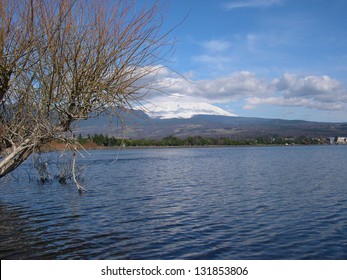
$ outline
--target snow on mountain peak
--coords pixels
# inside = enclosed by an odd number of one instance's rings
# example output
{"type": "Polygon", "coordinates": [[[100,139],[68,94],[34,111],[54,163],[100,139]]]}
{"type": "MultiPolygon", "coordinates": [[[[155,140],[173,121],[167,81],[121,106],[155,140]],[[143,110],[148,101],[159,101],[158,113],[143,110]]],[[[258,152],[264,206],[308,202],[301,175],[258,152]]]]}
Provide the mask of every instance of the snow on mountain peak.
{"type": "Polygon", "coordinates": [[[145,106],[146,110],[146,114],[153,118],[166,119],[179,118],[183,118],[185,119],[190,118],[196,115],[209,115],[232,116],[237,116],[220,108],[216,106],[203,102],[190,102],[164,101],[164,102],[149,104],[145,106]]]}

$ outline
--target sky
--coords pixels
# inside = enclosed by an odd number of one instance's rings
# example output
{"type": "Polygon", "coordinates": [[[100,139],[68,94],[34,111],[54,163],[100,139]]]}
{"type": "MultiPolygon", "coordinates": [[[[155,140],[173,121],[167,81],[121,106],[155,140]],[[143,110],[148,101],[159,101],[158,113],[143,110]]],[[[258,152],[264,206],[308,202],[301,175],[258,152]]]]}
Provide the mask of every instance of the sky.
{"type": "Polygon", "coordinates": [[[347,0],[176,0],[169,2],[169,6],[164,16],[164,28],[177,25],[170,35],[177,41],[174,52],[168,59],[167,65],[171,68],[161,70],[161,86],[165,88],[166,96],[158,98],[169,100],[174,97],[182,102],[205,102],[218,106],[227,111],[240,116],[307,120],[312,121],[347,122],[347,16],[347,0]]]}

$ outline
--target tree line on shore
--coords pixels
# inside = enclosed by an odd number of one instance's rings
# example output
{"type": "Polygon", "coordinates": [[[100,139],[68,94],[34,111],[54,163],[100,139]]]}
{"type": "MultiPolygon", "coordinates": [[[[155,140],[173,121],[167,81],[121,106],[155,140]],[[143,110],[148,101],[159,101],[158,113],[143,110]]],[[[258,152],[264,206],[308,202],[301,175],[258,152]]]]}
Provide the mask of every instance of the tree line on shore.
{"type": "Polygon", "coordinates": [[[80,134],[77,139],[82,146],[92,142],[98,146],[106,147],[125,146],[142,146],[146,147],[153,146],[217,146],[250,145],[291,145],[295,144],[300,145],[310,145],[321,144],[325,141],[321,139],[304,136],[296,137],[259,137],[252,139],[237,139],[226,137],[220,137],[216,138],[210,137],[194,136],[183,138],[183,139],[173,135],[160,139],[124,139],[101,134],[96,134],[92,135],[88,135],[84,137],[80,134]]]}

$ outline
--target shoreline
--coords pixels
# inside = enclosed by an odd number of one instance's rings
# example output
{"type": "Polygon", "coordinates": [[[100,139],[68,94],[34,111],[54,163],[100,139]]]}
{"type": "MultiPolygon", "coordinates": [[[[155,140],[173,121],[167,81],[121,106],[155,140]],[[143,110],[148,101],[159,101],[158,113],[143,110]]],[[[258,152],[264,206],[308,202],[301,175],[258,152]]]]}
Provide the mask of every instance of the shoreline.
{"type": "MultiPolygon", "coordinates": [[[[122,150],[149,149],[172,149],[176,148],[180,149],[185,148],[193,149],[200,148],[208,148],[206,149],[215,148],[223,148],[234,147],[232,148],[241,147],[284,147],[307,146],[335,146],[330,144],[287,144],[289,145],[281,144],[258,144],[256,145],[189,145],[167,146],[100,146],[96,145],[84,147],[83,145],[76,148],[80,151],[87,150],[85,151],[100,150],[119,150],[124,149],[122,150]]],[[[56,147],[54,144],[54,147],[50,146],[48,147],[44,147],[43,151],[45,152],[60,151],[67,150],[70,148],[64,147],[56,147]]]]}

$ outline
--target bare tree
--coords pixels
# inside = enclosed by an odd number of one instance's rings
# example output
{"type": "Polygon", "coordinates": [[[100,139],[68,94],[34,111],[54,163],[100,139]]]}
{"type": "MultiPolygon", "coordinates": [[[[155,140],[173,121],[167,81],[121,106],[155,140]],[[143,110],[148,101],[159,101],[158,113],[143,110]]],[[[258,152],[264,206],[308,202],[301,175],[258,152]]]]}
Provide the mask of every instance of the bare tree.
{"type": "Polygon", "coordinates": [[[129,109],[141,99],[146,91],[151,87],[153,77],[161,60],[172,47],[172,43],[167,40],[168,34],[161,31],[162,19],[157,2],[148,7],[135,5],[136,1],[114,0],[93,1],[73,0],[0,0],[0,155],[0,178],[12,171],[43,145],[54,139],[64,139],[74,122],[96,116],[102,112],[115,113],[120,109],[129,109]]]}

